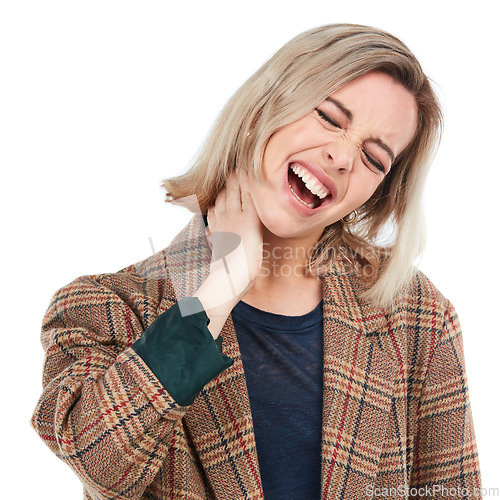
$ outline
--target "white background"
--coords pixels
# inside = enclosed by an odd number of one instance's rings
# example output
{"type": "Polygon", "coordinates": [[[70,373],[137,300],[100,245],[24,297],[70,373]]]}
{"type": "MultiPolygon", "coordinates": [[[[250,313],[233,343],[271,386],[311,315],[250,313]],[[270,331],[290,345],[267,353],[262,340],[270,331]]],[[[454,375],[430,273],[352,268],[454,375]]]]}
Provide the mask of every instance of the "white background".
{"type": "Polygon", "coordinates": [[[497,261],[499,168],[498,25],[493,2],[383,1],[356,2],[308,1],[191,2],[143,1],[4,1],[0,8],[0,137],[2,250],[2,430],[4,457],[2,498],[81,499],[81,486],[72,472],[49,451],[28,424],[40,392],[43,354],[39,339],[41,320],[54,291],[81,275],[116,271],[151,254],[150,237],[156,250],[162,249],[190,216],[165,205],[160,180],[185,170],[227,98],[276,50],[298,32],[326,23],[347,22],[373,25],[397,34],[416,54],[428,75],[437,83],[446,117],[445,137],[428,182],[425,205],[428,221],[428,245],[420,266],[457,308],[462,323],[470,391],[484,487],[500,488],[498,476],[498,426],[499,274],[497,261]]]}

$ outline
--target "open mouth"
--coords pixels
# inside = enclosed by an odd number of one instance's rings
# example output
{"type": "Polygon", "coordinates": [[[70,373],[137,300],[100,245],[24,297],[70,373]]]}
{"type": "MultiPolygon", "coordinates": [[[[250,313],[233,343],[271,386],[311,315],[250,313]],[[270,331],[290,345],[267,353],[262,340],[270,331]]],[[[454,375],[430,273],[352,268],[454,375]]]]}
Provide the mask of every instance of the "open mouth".
{"type": "Polygon", "coordinates": [[[316,209],[324,204],[328,204],[332,198],[332,196],[328,188],[317,179],[307,170],[299,164],[291,163],[288,169],[288,185],[292,193],[296,198],[297,200],[311,209],[316,209]]]}

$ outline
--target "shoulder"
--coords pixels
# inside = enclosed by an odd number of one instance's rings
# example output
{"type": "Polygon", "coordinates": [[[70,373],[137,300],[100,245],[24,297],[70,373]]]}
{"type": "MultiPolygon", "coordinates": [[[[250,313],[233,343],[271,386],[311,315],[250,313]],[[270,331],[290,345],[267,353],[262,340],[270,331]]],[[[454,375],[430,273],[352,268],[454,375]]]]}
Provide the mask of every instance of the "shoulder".
{"type": "Polygon", "coordinates": [[[394,304],[396,308],[411,309],[416,307],[419,309],[433,311],[435,314],[441,312],[450,306],[450,302],[425,273],[417,268],[410,282],[396,295],[394,304]]]}
{"type": "Polygon", "coordinates": [[[433,321],[442,318],[446,315],[446,311],[454,307],[450,301],[425,273],[417,269],[409,283],[399,291],[395,298],[392,309],[394,313],[403,312],[409,315],[427,316],[431,317],[433,321]]]}
{"type": "Polygon", "coordinates": [[[115,338],[119,343],[122,336],[132,339],[148,327],[161,312],[172,305],[172,289],[168,275],[156,268],[158,261],[163,259],[163,251],[139,263],[132,264],[116,272],[80,276],[57,290],[52,297],[42,322],[42,342],[45,343],[44,337],[59,328],[82,329],[91,331],[103,341],[108,337],[115,338]]]}
{"type": "Polygon", "coordinates": [[[392,306],[384,311],[388,324],[389,333],[396,357],[401,356],[410,371],[419,371],[428,365],[440,343],[445,341],[451,335],[460,335],[460,328],[458,318],[453,305],[422,270],[417,270],[412,279],[397,295],[392,306]]]}
{"type": "Polygon", "coordinates": [[[116,272],[80,276],[58,290],[53,296],[49,310],[65,312],[73,308],[104,307],[112,311],[127,308],[148,326],[152,317],[157,315],[174,303],[177,295],[185,296],[200,284],[209,268],[211,252],[203,244],[204,235],[199,218],[193,218],[191,222],[176,236],[168,247],[138,262],[131,264],[116,272]]]}

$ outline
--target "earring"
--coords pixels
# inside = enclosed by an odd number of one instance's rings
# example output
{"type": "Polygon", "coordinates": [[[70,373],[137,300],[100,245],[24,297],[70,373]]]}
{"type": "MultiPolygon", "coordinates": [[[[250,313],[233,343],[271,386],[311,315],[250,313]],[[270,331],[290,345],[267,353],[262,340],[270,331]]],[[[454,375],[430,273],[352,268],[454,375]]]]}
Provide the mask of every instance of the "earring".
{"type": "Polygon", "coordinates": [[[345,224],[349,224],[353,223],[357,220],[358,216],[358,213],[356,209],[354,209],[354,211],[349,214],[349,218],[347,219],[342,218],[339,220],[345,224]]]}
{"type": "Polygon", "coordinates": [[[252,134],[253,133],[249,132],[246,134],[247,138],[250,138],[252,134]]]}

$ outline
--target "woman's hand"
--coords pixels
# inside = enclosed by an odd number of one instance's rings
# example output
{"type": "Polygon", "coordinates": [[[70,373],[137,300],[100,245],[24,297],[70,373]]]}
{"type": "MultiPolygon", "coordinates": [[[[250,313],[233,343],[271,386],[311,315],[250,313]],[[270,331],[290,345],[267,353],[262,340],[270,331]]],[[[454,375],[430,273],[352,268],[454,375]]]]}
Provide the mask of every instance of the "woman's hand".
{"type": "Polygon", "coordinates": [[[248,174],[244,173],[240,174],[233,173],[226,179],[226,186],[217,197],[215,205],[209,209],[207,215],[213,250],[213,260],[216,264],[223,256],[225,260],[225,271],[229,274],[234,285],[238,300],[242,298],[252,286],[260,271],[262,263],[263,245],[263,231],[262,224],[257,214],[248,186],[248,174]]]}
{"type": "Polygon", "coordinates": [[[232,309],[251,288],[260,272],[263,258],[263,226],[256,212],[248,187],[247,174],[238,175],[234,173],[228,177],[225,188],[218,196],[214,206],[207,211],[209,235],[213,249],[212,263],[209,276],[194,295],[200,300],[210,321],[208,327],[214,338],[217,338],[224,324],[232,309]]]}

